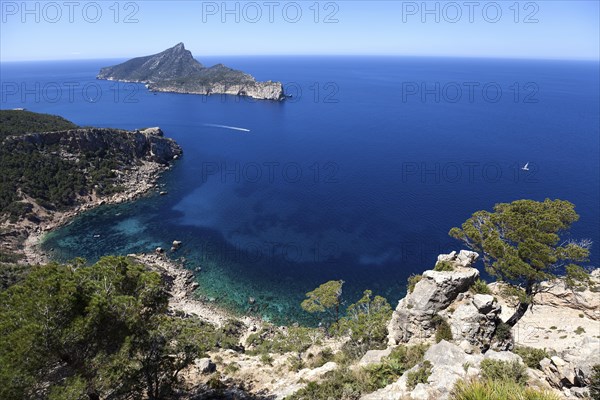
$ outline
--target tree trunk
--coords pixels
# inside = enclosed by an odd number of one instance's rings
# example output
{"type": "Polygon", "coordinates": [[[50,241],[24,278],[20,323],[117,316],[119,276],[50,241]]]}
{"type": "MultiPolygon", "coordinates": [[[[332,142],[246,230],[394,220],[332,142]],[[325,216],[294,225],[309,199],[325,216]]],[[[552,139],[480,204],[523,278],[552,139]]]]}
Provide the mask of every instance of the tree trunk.
{"type": "Polygon", "coordinates": [[[509,326],[514,327],[518,321],[522,318],[528,309],[529,309],[530,303],[526,303],[520,302],[516,311],[515,312],[506,322],[509,326]]]}

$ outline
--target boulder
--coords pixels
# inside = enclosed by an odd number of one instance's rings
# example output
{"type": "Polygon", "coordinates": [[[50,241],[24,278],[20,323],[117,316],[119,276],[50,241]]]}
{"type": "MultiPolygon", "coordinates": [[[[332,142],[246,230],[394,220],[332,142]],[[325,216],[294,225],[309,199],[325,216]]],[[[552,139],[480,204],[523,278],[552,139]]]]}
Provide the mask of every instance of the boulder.
{"type": "Polygon", "coordinates": [[[335,370],[337,368],[337,364],[334,362],[327,362],[322,366],[314,369],[310,369],[306,368],[299,371],[298,373],[298,377],[307,381],[314,381],[318,379],[328,372],[335,370]]]}
{"type": "Polygon", "coordinates": [[[466,343],[479,349],[484,351],[490,348],[494,335],[497,326],[501,321],[499,316],[501,309],[492,296],[478,294],[473,297],[472,301],[468,301],[459,304],[454,313],[450,314],[448,321],[451,327],[453,338],[457,343],[466,343]]]}
{"type": "Polygon", "coordinates": [[[203,359],[198,359],[194,361],[195,366],[200,373],[204,374],[208,374],[212,373],[216,371],[216,364],[214,364],[210,358],[201,358],[203,359]]]}
{"type": "Polygon", "coordinates": [[[492,310],[494,302],[494,297],[490,295],[480,294],[476,294],[473,299],[473,304],[478,310],[481,314],[486,314],[492,310]]]}
{"type": "Polygon", "coordinates": [[[386,357],[390,355],[392,348],[388,348],[383,350],[370,350],[366,352],[359,362],[358,366],[367,366],[367,365],[380,363],[383,357],[386,357]]]}
{"type": "Polygon", "coordinates": [[[593,366],[600,364],[600,338],[594,337],[584,337],[581,341],[574,349],[565,350],[562,354],[562,359],[572,367],[575,377],[575,382],[576,386],[585,386],[589,385],[593,366]]]}

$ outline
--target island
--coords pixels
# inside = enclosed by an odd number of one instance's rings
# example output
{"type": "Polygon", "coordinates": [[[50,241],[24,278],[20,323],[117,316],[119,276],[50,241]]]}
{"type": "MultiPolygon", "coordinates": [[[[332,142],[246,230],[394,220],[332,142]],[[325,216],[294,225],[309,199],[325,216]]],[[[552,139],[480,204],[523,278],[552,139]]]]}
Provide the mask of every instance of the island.
{"type": "Polygon", "coordinates": [[[263,100],[283,101],[286,97],[281,83],[272,81],[260,82],[250,75],[241,71],[230,68],[222,64],[218,64],[211,67],[205,67],[193,57],[191,52],[185,48],[183,42],[155,55],[134,58],[118,65],[102,68],[96,79],[143,83],[151,91],[206,95],[219,94],[242,96],[263,100]]]}

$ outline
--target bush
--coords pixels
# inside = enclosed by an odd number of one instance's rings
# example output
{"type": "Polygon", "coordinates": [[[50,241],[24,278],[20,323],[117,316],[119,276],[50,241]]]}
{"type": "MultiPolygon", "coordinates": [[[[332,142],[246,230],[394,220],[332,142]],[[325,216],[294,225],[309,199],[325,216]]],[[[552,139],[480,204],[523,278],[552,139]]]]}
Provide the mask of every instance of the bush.
{"type": "Polygon", "coordinates": [[[591,380],[589,387],[591,397],[595,400],[600,400],[600,364],[593,366],[591,380]]]}
{"type": "Polygon", "coordinates": [[[452,331],[450,326],[447,321],[440,316],[439,315],[435,315],[432,320],[432,322],[436,327],[435,340],[437,344],[443,340],[451,342],[453,339],[452,331]]]}
{"type": "Polygon", "coordinates": [[[392,309],[386,299],[380,296],[372,297],[372,291],[366,290],[360,300],[348,307],[346,315],[333,325],[330,331],[334,334],[343,335],[350,335],[350,339],[344,347],[352,357],[356,358],[361,357],[368,349],[381,349],[386,347],[388,331],[387,326],[392,314],[392,309]]]}
{"type": "Polygon", "coordinates": [[[454,267],[451,262],[447,261],[440,261],[436,263],[434,267],[434,271],[454,271],[454,267]]]}
{"type": "Polygon", "coordinates": [[[316,356],[310,353],[308,355],[309,360],[307,366],[312,369],[317,368],[322,366],[328,362],[334,360],[334,354],[330,347],[326,347],[320,351],[316,356]]]}
{"type": "Polygon", "coordinates": [[[246,341],[248,348],[248,354],[252,355],[273,353],[282,354],[290,352],[301,353],[308,349],[311,345],[320,343],[324,333],[319,329],[303,327],[297,327],[291,326],[284,332],[272,326],[266,326],[256,333],[249,335],[246,341]]]}
{"type": "Polygon", "coordinates": [[[406,384],[408,389],[412,390],[420,383],[427,383],[427,380],[431,374],[432,370],[432,366],[430,362],[426,360],[421,365],[416,371],[409,372],[407,375],[407,379],[406,384]]]}
{"type": "Polygon", "coordinates": [[[525,385],[528,379],[526,367],[518,361],[511,361],[513,362],[488,359],[484,359],[480,365],[481,373],[484,378],[494,380],[507,380],[521,385],[525,385]]]}
{"type": "Polygon", "coordinates": [[[414,275],[409,276],[408,281],[408,293],[412,293],[413,292],[416,285],[422,278],[422,275],[418,274],[417,275],[413,274],[414,275]]]}
{"type": "MultiPolygon", "coordinates": [[[[358,399],[363,395],[384,387],[398,380],[402,374],[422,361],[427,346],[422,345],[412,346],[401,346],[397,347],[378,364],[370,365],[364,368],[352,370],[347,368],[339,368],[325,375],[324,379],[319,383],[311,382],[306,386],[287,398],[287,400],[323,400],[336,399],[351,400],[358,399]]],[[[423,371],[420,375],[416,375],[413,379],[420,380],[427,371],[423,371]]]]}
{"type": "Polygon", "coordinates": [[[478,294],[492,294],[492,293],[488,286],[486,282],[480,279],[477,279],[470,289],[473,293],[478,294]]]}
{"type": "Polygon", "coordinates": [[[519,355],[523,360],[528,367],[535,369],[540,369],[540,361],[545,358],[550,358],[549,354],[547,353],[545,349],[540,349],[529,347],[517,347],[512,351],[519,355]]]}
{"type": "Polygon", "coordinates": [[[540,391],[530,388],[525,388],[514,382],[507,380],[485,380],[481,381],[458,381],[451,394],[451,400],[511,400],[515,399],[524,400],[560,400],[559,396],[553,393],[546,391],[540,391]]]}
{"type": "Polygon", "coordinates": [[[401,345],[393,349],[389,356],[383,358],[381,363],[368,366],[364,368],[369,383],[368,387],[374,390],[384,387],[394,382],[407,371],[422,361],[425,352],[428,347],[424,345],[408,346],[401,345]]]}
{"type": "Polygon", "coordinates": [[[498,340],[503,341],[511,338],[512,334],[511,333],[511,326],[507,324],[502,322],[496,327],[495,336],[498,340]]]}

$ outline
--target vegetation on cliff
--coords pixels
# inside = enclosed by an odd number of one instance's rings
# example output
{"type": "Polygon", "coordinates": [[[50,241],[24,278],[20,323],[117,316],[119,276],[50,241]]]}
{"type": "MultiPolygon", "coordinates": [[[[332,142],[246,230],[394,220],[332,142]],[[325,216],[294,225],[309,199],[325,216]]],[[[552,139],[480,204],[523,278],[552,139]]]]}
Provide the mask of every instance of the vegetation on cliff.
{"type": "Polygon", "coordinates": [[[561,237],[579,217],[573,204],[567,201],[546,199],[543,203],[531,200],[518,200],[511,203],[499,203],[494,206],[494,212],[477,211],[459,228],[451,228],[449,235],[462,241],[471,249],[483,255],[484,264],[487,271],[500,280],[511,284],[518,296],[519,305],[513,316],[506,322],[513,327],[530,307],[534,296],[541,291],[540,282],[566,275],[571,285],[583,283],[587,275],[581,266],[575,264],[587,260],[591,243],[587,241],[567,240],[561,237]]]}
{"type": "Polygon", "coordinates": [[[0,115],[0,137],[2,141],[0,148],[0,216],[8,216],[14,220],[21,217],[38,218],[32,212],[34,206],[28,198],[47,210],[60,210],[74,205],[80,197],[94,193],[99,196],[120,192],[124,189],[119,183],[118,177],[125,170],[134,166],[146,155],[134,150],[140,147],[140,138],[148,142],[141,144],[149,149],[159,141],[163,141],[168,146],[168,140],[161,137],[154,138],[131,132],[106,129],[84,128],[80,129],[74,124],[60,117],[23,111],[13,111],[1,110],[0,115]]]}
{"type": "Polygon", "coordinates": [[[171,316],[167,311],[169,297],[165,283],[159,274],[125,257],[104,257],[94,265],[85,267],[81,259],[65,265],[53,263],[42,266],[31,267],[29,273],[0,293],[0,398],[7,399],[33,398],[46,399],[127,399],[145,396],[150,399],[165,399],[176,393],[181,383],[179,373],[205,352],[231,342],[231,332],[225,327],[219,330],[196,319],[171,316]]]}
{"type": "Polygon", "coordinates": [[[282,84],[278,82],[258,82],[252,75],[218,64],[211,67],[205,67],[194,58],[189,50],[186,50],[182,42],[173,47],[153,55],[134,58],[118,65],[102,68],[97,76],[98,79],[103,79],[146,83],[150,90],[172,92],[202,94],[206,95],[215,94],[228,94],[246,96],[260,99],[281,100],[285,98],[282,84]]]}

